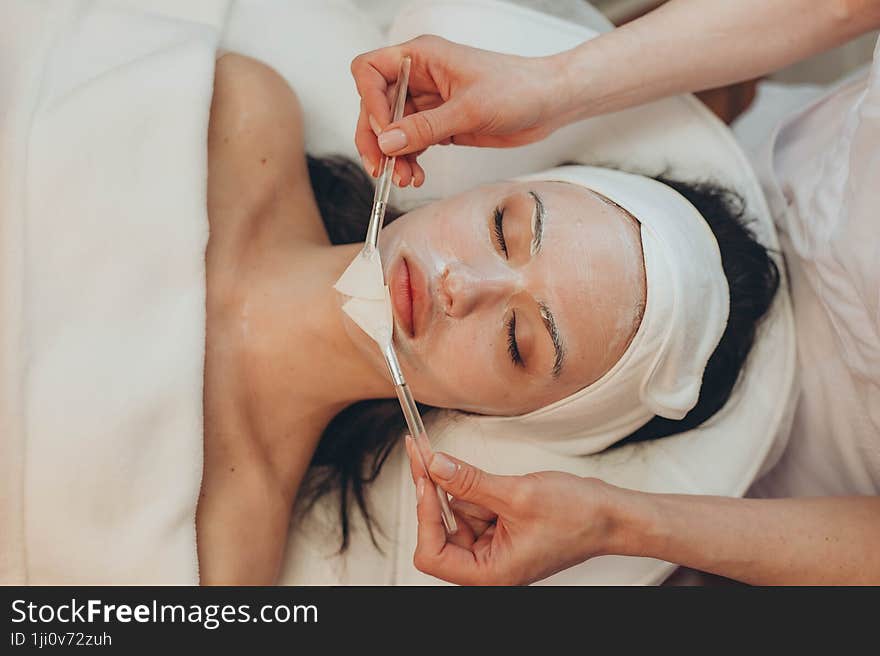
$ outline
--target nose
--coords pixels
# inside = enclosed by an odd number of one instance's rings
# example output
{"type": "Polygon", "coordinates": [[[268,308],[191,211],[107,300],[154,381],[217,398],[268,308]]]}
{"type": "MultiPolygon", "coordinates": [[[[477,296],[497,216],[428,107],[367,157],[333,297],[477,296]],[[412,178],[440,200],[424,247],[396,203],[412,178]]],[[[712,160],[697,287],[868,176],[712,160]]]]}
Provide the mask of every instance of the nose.
{"type": "Polygon", "coordinates": [[[494,302],[505,300],[518,291],[521,285],[518,275],[506,268],[492,271],[479,271],[465,264],[456,262],[448,264],[440,275],[440,301],[446,314],[456,318],[461,318],[481,307],[494,302]]]}

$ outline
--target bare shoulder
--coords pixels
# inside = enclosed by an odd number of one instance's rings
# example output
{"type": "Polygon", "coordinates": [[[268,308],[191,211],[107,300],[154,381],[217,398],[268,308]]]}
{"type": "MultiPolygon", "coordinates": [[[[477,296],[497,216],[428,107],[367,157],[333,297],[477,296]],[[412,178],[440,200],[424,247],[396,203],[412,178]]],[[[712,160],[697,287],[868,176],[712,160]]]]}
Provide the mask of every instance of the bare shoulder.
{"type": "Polygon", "coordinates": [[[217,61],[208,139],[210,175],[230,183],[226,188],[236,187],[233,181],[247,182],[246,188],[255,193],[264,193],[280,182],[305,173],[305,162],[302,111],[294,91],[282,76],[269,66],[257,60],[239,54],[226,54],[217,61]]]}
{"type": "Polygon", "coordinates": [[[254,132],[264,132],[278,129],[280,123],[286,124],[288,136],[294,136],[289,128],[297,127],[296,134],[302,138],[302,112],[295,92],[279,73],[263,62],[243,55],[230,53],[222,56],[216,63],[214,97],[220,127],[231,135],[253,136],[254,132]]]}

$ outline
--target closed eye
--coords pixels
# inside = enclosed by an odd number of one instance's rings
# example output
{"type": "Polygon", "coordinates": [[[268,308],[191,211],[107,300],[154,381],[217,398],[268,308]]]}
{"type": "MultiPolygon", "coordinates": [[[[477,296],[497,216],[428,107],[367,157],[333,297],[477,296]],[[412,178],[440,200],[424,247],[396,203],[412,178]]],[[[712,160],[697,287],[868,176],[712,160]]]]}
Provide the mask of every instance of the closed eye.
{"type": "Polygon", "coordinates": [[[503,226],[504,210],[499,207],[494,210],[494,234],[499,247],[502,251],[506,259],[508,256],[507,247],[503,231],[503,226]]]}
{"type": "Polygon", "coordinates": [[[516,339],[516,315],[514,311],[507,323],[507,330],[508,352],[514,364],[521,367],[525,365],[520,353],[516,339]]]}

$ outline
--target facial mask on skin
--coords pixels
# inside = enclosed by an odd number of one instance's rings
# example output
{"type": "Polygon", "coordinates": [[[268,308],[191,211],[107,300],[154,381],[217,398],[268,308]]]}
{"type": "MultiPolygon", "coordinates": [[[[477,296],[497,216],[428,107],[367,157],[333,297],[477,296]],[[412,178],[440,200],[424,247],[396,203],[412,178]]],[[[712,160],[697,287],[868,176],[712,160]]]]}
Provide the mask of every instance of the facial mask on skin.
{"type": "Polygon", "coordinates": [[[682,419],[698,400],[705,368],[726,327],[729,311],[729,291],[716,238],[699,211],[675,190],[650,178],[614,170],[583,166],[568,166],[520,178],[524,180],[568,182],[601,195],[628,212],[639,222],[646,277],[646,305],[639,329],[619,361],[598,380],[570,396],[535,411],[516,417],[493,417],[482,421],[482,429],[502,431],[505,435],[538,439],[548,448],[569,455],[584,455],[600,451],[647,423],[655,415],[675,420],[682,419]]]}

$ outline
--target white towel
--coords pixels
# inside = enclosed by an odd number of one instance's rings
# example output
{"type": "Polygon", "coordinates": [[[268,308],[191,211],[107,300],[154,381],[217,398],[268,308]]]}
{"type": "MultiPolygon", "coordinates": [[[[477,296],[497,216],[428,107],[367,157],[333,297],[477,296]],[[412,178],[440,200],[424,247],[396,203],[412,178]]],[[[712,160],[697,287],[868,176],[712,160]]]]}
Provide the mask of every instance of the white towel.
{"type": "Polygon", "coordinates": [[[4,153],[0,179],[0,239],[3,370],[0,379],[3,495],[0,534],[0,581],[24,583],[196,583],[198,579],[194,519],[202,468],[202,391],[205,325],[204,251],[207,239],[207,126],[212,95],[215,48],[226,10],[226,1],[187,3],[183,19],[174,15],[174,2],[17,1],[4,3],[0,25],[0,105],[0,145],[4,153]]]}

